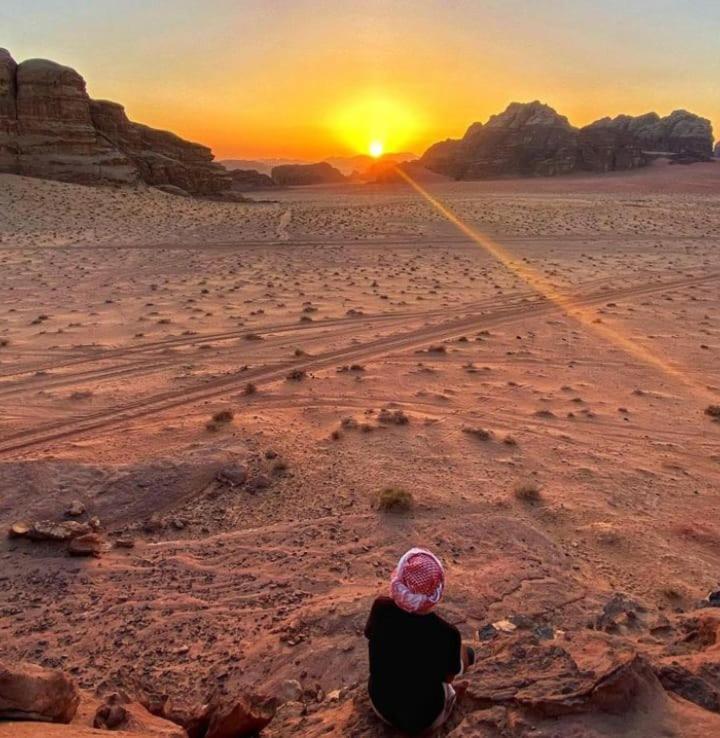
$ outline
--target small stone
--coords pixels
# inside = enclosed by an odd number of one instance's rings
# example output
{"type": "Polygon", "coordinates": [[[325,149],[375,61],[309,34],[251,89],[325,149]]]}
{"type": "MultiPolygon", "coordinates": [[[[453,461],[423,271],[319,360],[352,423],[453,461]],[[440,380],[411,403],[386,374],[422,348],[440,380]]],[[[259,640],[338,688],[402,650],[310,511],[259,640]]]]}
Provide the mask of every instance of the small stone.
{"type": "Polygon", "coordinates": [[[93,532],[72,539],[68,546],[68,551],[71,556],[90,556],[99,557],[105,548],[105,540],[98,534],[93,532]]]}
{"type": "Polygon", "coordinates": [[[86,510],[85,505],[79,500],[75,500],[70,503],[66,510],[65,514],[70,517],[78,517],[84,514],[86,510]]]}
{"type": "Polygon", "coordinates": [[[498,635],[498,631],[493,624],[487,624],[478,630],[478,636],[479,640],[484,641],[492,640],[494,638],[498,635]]]}
{"type": "Polygon", "coordinates": [[[16,522],[11,525],[8,530],[8,537],[12,538],[25,537],[27,536],[30,530],[31,526],[25,523],[20,522],[16,522]]]}

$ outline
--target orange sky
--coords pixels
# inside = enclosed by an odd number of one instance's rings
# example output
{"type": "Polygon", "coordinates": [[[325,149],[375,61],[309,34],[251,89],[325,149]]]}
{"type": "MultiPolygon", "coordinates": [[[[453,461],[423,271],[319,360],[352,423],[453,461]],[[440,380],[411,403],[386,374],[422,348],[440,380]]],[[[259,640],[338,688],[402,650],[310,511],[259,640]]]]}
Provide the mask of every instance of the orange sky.
{"type": "Polygon", "coordinates": [[[86,77],[91,96],[122,102],[134,120],[170,130],[213,147],[217,157],[279,157],[317,159],[330,155],[366,152],[372,138],[382,139],[386,150],[423,151],[431,142],[461,135],[470,123],[501,111],[511,101],[544,100],[579,126],[604,115],[639,114],[654,109],[663,115],[680,106],[710,118],[720,135],[720,3],[708,0],[567,1],[563,0],[366,0],[360,4],[312,0],[156,0],[152,5],[134,0],[5,0],[0,8],[1,42],[19,59],[44,56],[75,67],[86,77]]]}

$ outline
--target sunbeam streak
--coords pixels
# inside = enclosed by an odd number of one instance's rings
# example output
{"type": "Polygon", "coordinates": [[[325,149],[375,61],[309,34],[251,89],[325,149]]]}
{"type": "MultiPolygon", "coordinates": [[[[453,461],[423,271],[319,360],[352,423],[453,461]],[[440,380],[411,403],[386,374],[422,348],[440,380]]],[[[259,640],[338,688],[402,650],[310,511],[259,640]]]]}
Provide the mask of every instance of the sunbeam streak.
{"type": "Polygon", "coordinates": [[[554,303],[568,315],[607,341],[617,346],[641,362],[654,367],[688,387],[697,395],[716,400],[718,395],[706,386],[696,381],[681,367],[669,363],[613,328],[597,322],[596,316],[590,309],[577,304],[571,296],[564,294],[534,269],[515,256],[503,246],[480,231],[468,225],[417,182],[400,167],[396,167],[397,173],[420,195],[466,236],[485,250],[544,297],[554,303]]]}

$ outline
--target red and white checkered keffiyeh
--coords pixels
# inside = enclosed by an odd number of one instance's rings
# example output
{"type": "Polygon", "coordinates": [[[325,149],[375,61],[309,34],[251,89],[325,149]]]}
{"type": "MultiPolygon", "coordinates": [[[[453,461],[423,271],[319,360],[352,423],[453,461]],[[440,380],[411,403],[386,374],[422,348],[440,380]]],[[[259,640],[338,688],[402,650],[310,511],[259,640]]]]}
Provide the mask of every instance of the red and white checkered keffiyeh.
{"type": "Polygon", "coordinates": [[[429,551],[419,548],[412,548],[402,556],[391,576],[390,592],[393,600],[399,607],[408,612],[420,614],[428,612],[441,599],[444,587],[444,571],[441,563],[437,557],[429,551]]]}

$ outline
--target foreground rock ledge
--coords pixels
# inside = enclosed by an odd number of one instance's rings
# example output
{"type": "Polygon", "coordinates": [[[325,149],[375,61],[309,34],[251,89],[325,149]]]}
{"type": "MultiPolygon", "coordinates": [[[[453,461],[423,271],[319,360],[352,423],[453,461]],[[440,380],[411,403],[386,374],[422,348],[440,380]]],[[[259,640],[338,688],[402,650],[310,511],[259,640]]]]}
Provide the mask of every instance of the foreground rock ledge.
{"type": "Polygon", "coordinates": [[[21,662],[16,664],[0,662],[0,720],[24,720],[69,723],[74,717],[80,702],[80,694],[75,684],[71,678],[59,670],[46,669],[36,665],[21,662]]]}

